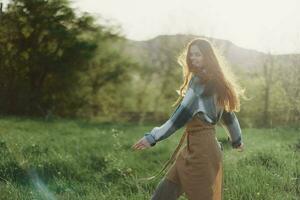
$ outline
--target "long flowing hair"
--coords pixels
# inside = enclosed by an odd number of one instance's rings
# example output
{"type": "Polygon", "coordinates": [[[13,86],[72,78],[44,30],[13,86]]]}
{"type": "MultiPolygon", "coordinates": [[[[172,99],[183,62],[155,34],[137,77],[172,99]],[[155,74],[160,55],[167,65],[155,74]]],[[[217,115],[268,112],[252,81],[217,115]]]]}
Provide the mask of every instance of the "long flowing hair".
{"type": "Polygon", "coordinates": [[[228,67],[228,65],[225,60],[218,51],[216,47],[208,40],[204,38],[197,38],[190,41],[183,50],[181,54],[178,56],[177,60],[179,64],[182,68],[183,76],[183,83],[177,91],[179,95],[178,99],[176,101],[172,106],[176,106],[180,103],[183,98],[192,75],[191,67],[191,63],[189,55],[191,45],[196,45],[201,52],[204,58],[204,62],[203,69],[196,74],[201,77],[200,79],[202,83],[206,85],[203,95],[208,95],[216,92],[218,97],[217,100],[218,104],[223,107],[227,111],[231,111],[240,112],[240,97],[246,98],[244,94],[245,90],[240,87],[235,78],[233,74],[228,67]]]}
{"type": "MultiPolygon", "coordinates": [[[[182,52],[179,56],[177,61],[183,69],[183,83],[177,91],[179,95],[178,100],[171,106],[176,106],[180,103],[184,96],[190,81],[193,73],[200,77],[201,84],[205,84],[203,95],[211,95],[216,92],[218,97],[216,102],[220,105],[223,106],[226,111],[240,111],[240,102],[239,97],[241,96],[246,99],[248,98],[244,96],[244,90],[237,84],[236,80],[231,72],[227,67],[224,59],[221,58],[221,54],[217,52],[217,48],[214,47],[207,39],[201,38],[196,38],[189,42],[182,52]],[[189,58],[189,54],[190,48],[192,44],[197,45],[203,55],[204,59],[204,64],[202,69],[197,72],[191,70],[191,62],[189,58]]],[[[181,138],[179,143],[168,161],[164,164],[163,168],[159,171],[153,176],[147,178],[143,178],[139,180],[151,180],[157,177],[172,165],[176,158],[182,144],[186,138],[187,132],[185,131],[181,138]]]]}

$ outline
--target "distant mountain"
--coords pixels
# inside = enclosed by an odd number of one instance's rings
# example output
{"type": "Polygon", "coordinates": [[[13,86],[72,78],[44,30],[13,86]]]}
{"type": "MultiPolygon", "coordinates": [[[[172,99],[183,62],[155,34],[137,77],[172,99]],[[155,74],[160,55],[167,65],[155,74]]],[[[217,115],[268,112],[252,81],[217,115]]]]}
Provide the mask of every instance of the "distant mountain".
{"type": "Polygon", "coordinates": [[[190,35],[178,34],[176,35],[161,35],[149,40],[143,41],[126,40],[123,45],[123,49],[124,53],[133,58],[142,64],[150,65],[154,67],[158,67],[158,65],[167,64],[176,64],[176,60],[177,56],[187,43],[191,40],[195,38],[200,37],[206,38],[213,43],[228,62],[232,68],[238,68],[244,71],[249,72],[255,71],[255,69],[261,68],[267,59],[276,59],[276,61],[285,65],[290,64],[300,63],[300,54],[282,55],[269,55],[265,53],[254,50],[248,49],[243,48],[236,45],[230,41],[202,36],[190,35]],[[294,61],[290,60],[293,59],[294,61]]]}

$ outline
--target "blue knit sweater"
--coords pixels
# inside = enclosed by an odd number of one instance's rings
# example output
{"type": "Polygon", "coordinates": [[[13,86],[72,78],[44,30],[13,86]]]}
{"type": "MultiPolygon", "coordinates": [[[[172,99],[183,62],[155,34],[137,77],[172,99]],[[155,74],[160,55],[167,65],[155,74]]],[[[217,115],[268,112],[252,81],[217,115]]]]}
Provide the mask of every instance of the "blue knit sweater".
{"type": "Polygon", "coordinates": [[[227,130],[226,132],[233,148],[237,148],[242,142],[242,134],[239,122],[234,112],[228,112],[224,110],[224,108],[217,105],[217,95],[215,94],[207,96],[208,95],[202,95],[204,91],[205,85],[200,83],[200,78],[193,74],[190,81],[185,95],[183,99],[172,114],[171,116],[165,123],[158,127],[154,127],[150,132],[145,133],[145,137],[149,143],[153,146],[159,141],[167,138],[183,126],[192,119],[195,114],[201,119],[207,123],[214,125],[221,120],[225,126],[227,130]]]}

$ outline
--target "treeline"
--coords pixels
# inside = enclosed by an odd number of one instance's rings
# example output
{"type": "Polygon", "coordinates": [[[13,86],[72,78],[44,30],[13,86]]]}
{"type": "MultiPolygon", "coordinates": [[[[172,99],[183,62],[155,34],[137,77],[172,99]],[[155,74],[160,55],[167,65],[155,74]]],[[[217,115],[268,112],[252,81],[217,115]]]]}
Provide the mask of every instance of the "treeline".
{"type": "MultiPolygon", "coordinates": [[[[101,25],[95,22],[95,18],[87,13],[79,14],[71,8],[68,0],[11,0],[0,16],[0,115],[9,115],[42,116],[48,118],[52,116],[92,118],[103,121],[121,121],[162,123],[168,118],[175,108],[170,105],[175,102],[177,95],[176,91],[182,83],[182,70],[175,60],[186,43],[195,36],[162,36],[147,42],[134,42],[123,37],[119,27],[107,25],[101,25]]],[[[241,66],[230,63],[233,70],[250,100],[242,100],[241,111],[237,113],[242,127],[272,127],[284,125],[293,126],[299,126],[300,106],[299,88],[300,84],[299,55],[285,55],[277,56],[264,54],[262,62],[253,70],[246,70],[241,66]]],[[[228,46],[220,43],[220,51],[226,52],[221,46],[228,46]]]]}
{"type": "MultiPolygon", "coordinates": [[[[209,38],[215,46],[223,64],[226,64],[236,77],[237,81],[246,91],[246,95],[249,99],[241,99],[241,111],[237,114],[242,127],[276,127],[280,126],[299,127],[300,123],[300,54],[278,55],[274,55],[240,48],[227,41],[209,38]]],[[[177,96],[176,91],[182,82],[182,69],[176,62],[176,58],[180,52],[189,41],[198,36],[188,35],[174,35],[170,36],[160,36],[144,42],[132,42],[127,45],[127,52],[140,63],[145,65],[142,72],[141,79],[137,81],[139,93],[136,98],[141,100],[137,102],[136,107],[140,112],[136,119],[149,121],[150,116],[154,116],[160,123],[164,121],[174,109],[170,106],[176,100],[177,96]]]]}
{"type": "Polygon", "coordinates": [[[139,66],[110,46],[112,43],[124,39],[119,35],[118,27],[101,26],[95,23],[95,19],[87,13],[76,15],[75,11],[71,8],[68,0],[12,0],[1,14],[0,23],[0,109],[1,114],[48,116],[52,115],[67,116],[95,116],[102,112],[107,106],[104,102],[106,93],[115,93],[116,97],[120,94],[118,89],[126,80],[130,79],[130,71],[139,66]]]}
{"type": "Polygon", "coordinates": [[[246,90],[247,95],[251,98],[248,100],[242,100],[242,108],[239,114],[240,120],[245,127],[277,127],[279,126],[300,127],[300,55],[277,55],[265,54],[262,64],[252,71],[247,72],[239,71],[235,72],[239,76],[240,82],[246,90]]]}

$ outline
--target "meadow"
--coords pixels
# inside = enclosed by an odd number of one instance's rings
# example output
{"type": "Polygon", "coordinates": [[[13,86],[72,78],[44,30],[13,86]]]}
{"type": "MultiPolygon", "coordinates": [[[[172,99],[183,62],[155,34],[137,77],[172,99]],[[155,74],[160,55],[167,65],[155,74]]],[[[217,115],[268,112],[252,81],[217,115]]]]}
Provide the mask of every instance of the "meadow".
{"type": "MultiPolygon", "coordinates": [[[[48,119],[13,117],[0,117],[0,199],[6,200],[29,199],[83,199],[136,200],[149,199],[161,177],[148,182],[137,181],[139,178],[152,176],[156,171],[152,171],[153,168],[159,170],[169,157],[179,142],[183,129],[178,130],[175,134],[165,140],[158,143],[152,148],[141,151],[133,151],[131,147],[143,134],[159,124],[150,124],[141,126],[134,124],[99,123],[91,121],[68,119],[48,119]]],[[[245,152],[239,152],[231,148],[227,140],[226,131],[218,125],[217,130],[218,140],[224,144],[224,200],[231,200],[293,200],[300,199],[300,128],[290,128],[286,127],[265,129],[242,128],[245,147],[245,152]]],[[[187,199],[183,195],[180,200],[187,199]]]]}

